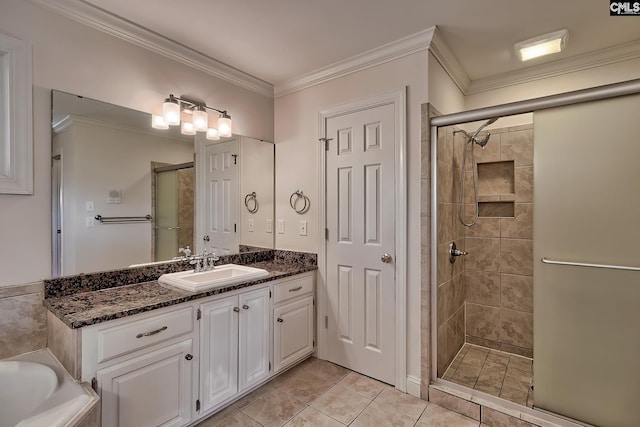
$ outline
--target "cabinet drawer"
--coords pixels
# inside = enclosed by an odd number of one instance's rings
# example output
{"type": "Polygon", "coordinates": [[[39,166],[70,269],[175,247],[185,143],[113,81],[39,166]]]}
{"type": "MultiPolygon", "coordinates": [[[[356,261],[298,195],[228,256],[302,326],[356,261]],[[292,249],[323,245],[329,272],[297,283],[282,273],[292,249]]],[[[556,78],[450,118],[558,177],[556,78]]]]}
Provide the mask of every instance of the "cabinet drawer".
{"type": "Polygon", "coordinates": [[[135,321],[121,325],[107,328],[97,331],[98,351],[98,363],[126,353],[146,347],[151,345],[192,331],[194,323],[192,306],[135,321]]]}
{"type": "Polygon", "coordinates": [[[275,295],[274,304],[278,304],[313,292],[314,278],[313,274],[308,276],[294,279],[281,283],[275,285],[274,290],[275,295]]]}

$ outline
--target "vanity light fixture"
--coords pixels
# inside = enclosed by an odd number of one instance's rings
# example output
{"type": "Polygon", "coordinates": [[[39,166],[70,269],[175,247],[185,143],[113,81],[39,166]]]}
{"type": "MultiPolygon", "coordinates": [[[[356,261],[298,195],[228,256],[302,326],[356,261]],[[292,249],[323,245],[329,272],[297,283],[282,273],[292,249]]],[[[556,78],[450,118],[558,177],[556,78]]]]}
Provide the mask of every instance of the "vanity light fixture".
{"type": "Polygon", "coordinates": [[[162,115],[157,115],[153,114],[152,117],[152,127],[156,129],[168,129],[169,127],[164,118],[162,115]]]}
{"type": "Polygon", "coordinates": [[[206,139],[211,140],[219,140],[220,138],[220,136],[218,130],[215,128],[209,128],[206,133],[206,139]]]}
{"type": "Polygon", "coordinates": [[[232,121],[226,110],[221,110],[207,106],[204,102],[198,101],[184,97],[177,97],[172,94],[170,94],[163,104],[163,116],[152,115],[152,127],[159,129],[166,129],[170,126],[174,126],[181,125],[181,133],[187,135],[194,135],[198,132],[207,132],[207,139],[217,140],[221,137],[232,137],[232,121]],[[208,116],[207,109],[214,111],[219,112],[218,127],[209,127],[210,122],[208,116]],[[191,116],[191,121],[181,119],[182,112],[191,116]]]}
{"type": "Polygon", "coordinates": [[[561,52],[565,46],[568,34],[568,30],[564,29],[562,30],[546,34],[520,42],[515,44],[515,51],[521,61],[525,61],[542,56],[561,52]]]}
{"type": "Polygon", "coordinates": [[[184,135],[196,135],[196,130],[194,124],[191,122],[186,121],[182,121],[181,124],[181,133],[184,135]]]}

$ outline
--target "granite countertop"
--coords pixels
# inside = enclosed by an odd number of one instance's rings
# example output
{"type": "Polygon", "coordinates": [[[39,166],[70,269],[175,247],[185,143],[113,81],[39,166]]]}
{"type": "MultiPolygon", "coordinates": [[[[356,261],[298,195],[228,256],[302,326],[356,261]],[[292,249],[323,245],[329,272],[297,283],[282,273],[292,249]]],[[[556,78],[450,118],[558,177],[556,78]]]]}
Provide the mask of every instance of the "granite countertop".
{"type": "Polygon", "coordinates": [[[274,261],[264,261],[248,265],[268,270],[269,275],[260,279],[201,292],[191,292],[160,283],[156,280],[113,287],[105,289],[82,292],[64,296],[44,299],[44,306],[68,326],[73,329],[79,328],[160,308],[219,294],[302,273],[316,270],[317,266],[313,265],[274,261]]]}

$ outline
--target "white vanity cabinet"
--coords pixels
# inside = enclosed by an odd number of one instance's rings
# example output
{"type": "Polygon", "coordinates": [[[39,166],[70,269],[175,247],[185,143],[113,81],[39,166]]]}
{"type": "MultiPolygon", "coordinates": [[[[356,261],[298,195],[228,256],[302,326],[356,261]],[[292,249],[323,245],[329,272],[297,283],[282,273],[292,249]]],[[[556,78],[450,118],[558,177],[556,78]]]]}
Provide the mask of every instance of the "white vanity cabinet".
{"type": "Polygon", "coordinates": [[[314,273],[308,273],[285,280],[274,285],[274,305],[273,322],[274,344],[274,372],[276,373],[313,352],[315,347],[314,330],[314,273]]]}
{"type": "Polygon", "coordinates": [[[192,306],[181,305],[99,324],[82,329],[82,362],[83,379],[95,378],[98,392],[102,400],[102,427],[184,426],[192,420],[195,400],[193,396],[195,374],[198,370],[194,358],[197,343],[194,328],[194,310],[192,306]]]}
{"type": "Polygon", "coordinates": [[[206,412],[220,406],[244,391],[266,379],[270,374],[270,286],[214,300],[200,305],[201,321],[200,329],[201,357],[201,384],[200,389],[201,411],[206,412]]]}
{"type": "Polygon", "coordinates": [[[206,417],[248,393],[284,369],[314,352],[314,271],[293,276],[89,326],[77,330],[76,347],[68,349],[66,354],[75,354],[79,359],[81,381],[91,382],[102,399],[102,427],[186,426],[206,417]]]}

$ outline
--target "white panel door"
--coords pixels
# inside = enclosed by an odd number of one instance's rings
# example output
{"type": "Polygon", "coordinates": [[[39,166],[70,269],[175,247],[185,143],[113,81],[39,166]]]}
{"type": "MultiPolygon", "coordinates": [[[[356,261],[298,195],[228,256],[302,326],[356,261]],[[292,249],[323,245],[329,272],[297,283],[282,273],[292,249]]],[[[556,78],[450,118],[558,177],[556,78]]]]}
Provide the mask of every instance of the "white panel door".
{"type": "Polygon", "coordinates": [[[191,411],[195,406],[195,401],[192,397],[192,373],[194,360],[185,358],[193,350],[193,341],[189,339],[173,345],[101,370],[96,373],[102,402],[102,426],[107,427],[157,427],[182,426],[188,424],[191,419],[191,411]]]}
{"type": "Polygon", "coordinates": [[[327,246],[328,342],[328,360],[391,384],[395,384],[395,270],[394,266],[395,236],[395,134],[394,105],[390,104],[326,119],[326,136],[329,140],[326,163],[326,196],[328,236],[327,246]]]}
{"type": "Polygon", "coordinates": [[[239,391],[241,392],[263,380],[269,375],[270,345],[270,306],[269,287],[245,293],[239,296],[240,315],[239,324],[239,391]]]}
{"type": "Polygon", "coordinates": [[[199,231],[195,238],[199,252],[206,248],[208,252],[214,252],[219,255],[238,252],[238,241],[236,231],[236,219],[238,215],[238,174],[239,169],[237,164],[238,140],[234,138],[224,142],[207,141],[202,143],[198,162],[201,176],[199,183],[202,187],[197,191],[201,196],[198,206],[199,215],[203,215],[200,219],[199,231]]]}
{"type": "Polygon", "coordinates": [[[200,343],[201,353],[201,389],[200,393],[203,412],[211,408],[233,396],[238,392],[237,374],[238,360],[238,321],[239,316],[238,297],[234,296],[201,305],[201,339],[200,343]]]}

